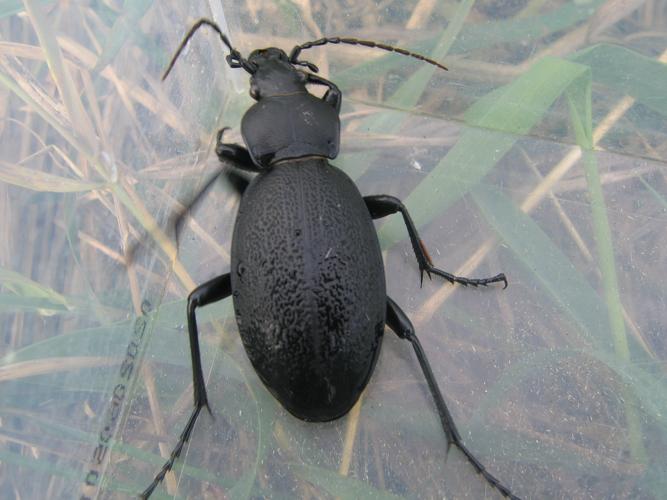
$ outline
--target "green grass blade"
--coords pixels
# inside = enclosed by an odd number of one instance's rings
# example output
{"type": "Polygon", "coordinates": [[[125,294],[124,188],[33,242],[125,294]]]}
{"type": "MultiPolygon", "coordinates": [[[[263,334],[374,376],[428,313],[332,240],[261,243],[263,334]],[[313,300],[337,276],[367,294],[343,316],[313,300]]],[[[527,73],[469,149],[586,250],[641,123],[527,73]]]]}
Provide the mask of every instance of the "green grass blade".
{"type": "MultiPolygon", "coordinates": [[[[418,70],[400,87],[396,93],[389,98],[388,103],[391,106],[407,108],[411,108],[415,106],[426,89],[429,80],[435,72],[440,70],[430,65],[424,65],[418,70]]],[[[474,0],[464,0],[459,4],[454,16],[435,47],[428,56],[437,61],[443,60],[449,51],[463,27],[464,23],[470,12],[474,4],[474,0]]],[[[389,129],[394,130],[397,128],[395,124],[389,129]]],[[[379,131],[383,131],[381,127],[379,131]]]]}
{"type": "Polygon", "coordinates": [[[453,46],[451,52],[455,54],[464,53],[502,43],[519,42],[532,39],[539,39],[572,27],[588,19],[595,8],[604,3],[605,0],[594,0],[586,2],[571,2],[565,3],[543,14],[529,17],[518,17],[490,22],[480,23],[468,25],[461,31],[461,35],[453,46]]]}
{"type": "Polygon", "coordinates": [[[95,66],[91,71],[94,75],[98,73],[114,60],[121,49],[135,34],[140,32],[139,23],[147,11],[153,4],[153,0],[125,0],[122,10],[122,14],[116,19],[112,27],[109,35],[105,41],[101,53],[95,66]]]}
{"type": "Polygon", "coordinates": [[[0,267],[0,282],[6,288],[11,290],[20,297],[45,299],[53,304],[61,305],[68,309],[72,307],[64,296],[47,286],[34,281],[14,271],[0,267]]]}
{"type": "MultiPolygon", "coordinates": [[[[539,40],[576,25],[590,17],[593,9],[604,2],[604,0],[594,0],[585,4],[579,3],[567,3],[544,14],[531,17],[506,19],[492,22],[469,24],[462,27],[450,49],[448,54],[467,54],[474,50],[481,49],[503,43],[522,42],[530,40],[539,40]]],[[[390,55],[355,65],[336,72],[334,80],[341,89],[345,90],[352,85],[362,81],[373,81],[402,64],[401,59],[390,55]]],[[[419,53],[429,53],[439,41],[432,39],[408,46],[412,50],[419,53]]]]}
{"type": "Polygon", "coordinates": [[[559,248],[537,224],[500,191],[484,184],[480,184],[470,193],[486,219],[503,239],[504,243],[511,249],[513,254],[528,272],[532,273],[539,284],[573,321],[579,327],[577,331],[584,343],[592,343],[599,349],[609,352],[613,351],[611,340],[608,335],[609,325],[604,303],[600,299],[597,293],[559,248]]]}
{"type": "MultiPolygon", "coordinates": [[[[568,102],[571,119],[577,140],[583,151],[582,159],[591,205],[594,232],[603,287],[611,334],[613,339],[615,353],[623,361],[630,361],[630,355],[617,276],[612,235],[595,155],[593,151],[593,129],[591,113],[591,89],[590,78],[585,78],[582,85],[574,86],[568,94],[568,102]]],[[[633,394],[625,388],[621,388],[624,394],[626,419],[628,427],[630,447],[633,458],[636,462],[646,462],[646,452],[642,443],[642,432],[640,420],[635,408],[633,394]]]]}
{"type": "Polygon", "coordinates": [[[644,186],[659,203],[667,210],[667,199],[663,196],[652,186],[642,177],[640,175],[639,180],[644,186]]]}
{"type": "MultiPolygon", "coordinates": [[[[436,69],[429,65],[423,65],[414,75],[401,85],[397,91],[388,99],[388,103],[395,107],[412,107],[418,102],[430,79],[436,69]]],[[[474,3],[470,0],[464,0],[459,4],[454,17],[440,39],[436,47],[428,56],[433,59],[440,60],[444,58],[459,32],[474,3]]],[[[385,111],[365,119],[362,126],[364,130],[375,133],[395,133],[401,128],[401,114],[395,111],[385,111]]],[[[362,175],[373,161],[374,155],[363,153],[356,154],[343,154],[338,158],[341,164],[349,175],[354,179],[362,175]]]]}
{"type": "Polygon", "coordinates": [[[631,96],[648,107],[667,117],[667,100],[664,95],[667,88],[667,65],[653,58],[647,57],[627,48],[605,44],[599,44],[576,53],[570,59],[578,63],[591,67],[593,81],[618,90],[622,93],[631,96]]]}
{"type": "Polygon", "coordinates": [[[27,297],[10,294],[0,294],[0,313],[23,312],[36,312],[47,316],[59,313],[69,312],[70,310],[62,304],[55,303],[48,299],[41,297],[27,297]]]}
{"type": "MultiPolygon", "coordinates": [[[[539,61],[526,73],[512,83],[489,94],[473,105],[466,113],[466,121],[471,127],[465,130],[454,147],[448,153],[404,201],[417,225],[423,225],[435,215],[443,211],[473,188],[511,148],[521,135],[528,133],[540,120],[559,96],[589,68],[554,57],[548,57],[539,61]]],[[[402,221],[396,217],[381,227],[379,234],[383,247],[387,247],[407,237],[402,221]]]]}

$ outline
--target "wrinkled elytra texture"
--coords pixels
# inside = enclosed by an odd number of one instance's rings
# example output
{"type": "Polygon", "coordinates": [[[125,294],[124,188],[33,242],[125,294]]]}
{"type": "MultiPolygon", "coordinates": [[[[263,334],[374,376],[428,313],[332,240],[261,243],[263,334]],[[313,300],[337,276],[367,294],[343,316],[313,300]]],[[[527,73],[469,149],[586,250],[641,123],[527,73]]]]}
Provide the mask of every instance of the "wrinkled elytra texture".
{"type": "Polygon", "coordinates": [[[369,212],[356,186],[342,171],[322,160],[313,159],[278,165],[256,176],[243,195],[235,225],[231,256],[231,279],[236,319],[247,355],[261,379],[286,409],[302,420],[323,421],[335,419],[347,413],[357,400],[370,378],[379,354],[385,321],[386,295],[383,263],[378,240],[369,212]]]}

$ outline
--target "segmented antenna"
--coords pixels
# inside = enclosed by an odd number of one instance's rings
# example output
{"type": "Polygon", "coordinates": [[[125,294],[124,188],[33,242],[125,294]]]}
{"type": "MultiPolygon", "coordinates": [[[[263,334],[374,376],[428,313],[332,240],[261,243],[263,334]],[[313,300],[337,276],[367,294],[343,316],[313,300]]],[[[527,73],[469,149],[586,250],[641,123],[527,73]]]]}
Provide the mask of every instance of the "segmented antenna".
{"type": "Polygon", "coordinates": [[[205,25],[210,27],[218,33],[222,42],[230,49],[230,54],[226,56],[227,63],[233,68],[241,67],[250,73],[254,73],[255,67],[242,57],[241,53],[234,48],[227,37],[216,23],[206,18],[200,18],[191,28],[181,42],[163,75],[162,80],[164,81],[170,72],[181,53],[191,38],[199,28],[205,25]]]}
{"type": "Polygon", "coordinates": [[[306,65],[297,59],[301,51],[317,46],[322,46],[329,43],[335,44],[344,43],[344,44],[359,45],[371,48],[376,48],[415,58],[424,62],[428,63],[444,70],[448,70],[448,68],[438,62],[424,56],[399,47],[395,47],[389,45],[368,40],[362,40],[354,38],[329,37],[307,42],[293,48],[290,54],[290,63],[297,64],[306,65]]]}

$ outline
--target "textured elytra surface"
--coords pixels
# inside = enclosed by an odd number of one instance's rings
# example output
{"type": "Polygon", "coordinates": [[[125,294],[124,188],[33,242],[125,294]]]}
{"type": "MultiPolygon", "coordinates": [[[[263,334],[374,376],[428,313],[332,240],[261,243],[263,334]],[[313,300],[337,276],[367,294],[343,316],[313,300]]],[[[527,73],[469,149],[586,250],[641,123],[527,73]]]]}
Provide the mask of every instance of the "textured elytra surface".
{"type": "Polygon", "coordinates": [[[291,413],[305,420],[325,421],[344,415],[356,401],[369,380],[379,353],[385,321],[386,296],[383,263],[375,229],[365,204],[356,186],[343,172],[321,160],[301,161],[277,166],[257,176],[245,191],[236,221],[231,255],[233,300],[241,337],[249,358],[260,377],[274,395],[291,413]]]}

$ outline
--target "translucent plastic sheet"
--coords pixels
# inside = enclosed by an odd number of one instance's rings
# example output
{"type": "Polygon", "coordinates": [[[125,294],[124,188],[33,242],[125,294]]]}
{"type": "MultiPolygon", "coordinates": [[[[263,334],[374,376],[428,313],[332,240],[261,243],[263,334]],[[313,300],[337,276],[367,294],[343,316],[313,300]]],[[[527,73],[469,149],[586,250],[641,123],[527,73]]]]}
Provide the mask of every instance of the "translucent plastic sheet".
{"type": "MultiPolygon", "coordinates": [[[[667,315],[665,302],[667,195],[665,161],[667,154],[666,2],[540,2],[338,2],[186,2],[64,2],[27,0],[0,3],[0,144],[0,498],[126,498],[148,486],[177,441],[192,406],[191,368],[185,311],[186,296],[198,284],[229,270],[230,240],[239,196],[221,179],[191,216],[176,247],[168,222],[182,202],[192,197],[218,165],[212,147],[217,129],[229,125],[226,140],[241,142],[238,123],[250,103],[246,73],[225,66],[226,49],[209,29],[197,34],[165,83],[159,77],[183,35],[196,17],[215,15],[242,54],[273,44],[286,49],[321,36],[346,35],[404,46],[446,63],[449,73],[397,55],[350,46],[329,46],[302,53],[343,90],[341,155],[332,162],[353,177],[363,194],[392,194],[404,200],[437,267],[475,278],[505,272],[510,287],[464,288],[429,279],[420,287],[418,268],[402,221],[397,216],[377,223],[385,260],[388,293],[411,317],[464,440],[487,468],[521,498],[663,498],[666,484],[667,390],[665,383],[667,315]],[[133,267],[124,261],[132,249],[133,267]]],[[[201,310],[199,318],[203,360],[213,418],[204,411],[183,454],[154,497],[203,498],[498,498],[455,448],[449,451],[424,379],[410,346],[387,331],[378,366],[360,403],[347,417],[325,424],[304,423],[289,415],[265,389],[245,357],[229,300],[201,310]]]]}

